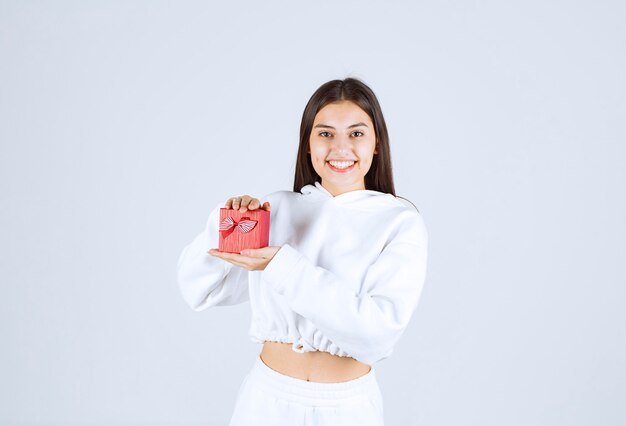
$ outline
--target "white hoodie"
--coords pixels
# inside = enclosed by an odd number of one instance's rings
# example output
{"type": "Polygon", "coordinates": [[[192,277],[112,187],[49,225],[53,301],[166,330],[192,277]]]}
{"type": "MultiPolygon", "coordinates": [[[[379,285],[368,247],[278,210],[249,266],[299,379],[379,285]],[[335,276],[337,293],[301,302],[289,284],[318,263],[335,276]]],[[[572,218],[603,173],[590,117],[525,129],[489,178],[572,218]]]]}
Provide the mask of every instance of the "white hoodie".
{"type": "Polygon", "coordinates": [[[323,351],[340,356],[349,356],[369,365],[390,356],[417,306],[425,280],[427,257],[427,233],[422,217],[413,206],[392,195],[370,190],[356,190],[333,196],[319,183],[301,188],[301,192],[278,191],[261,198],[261,204],[268,200],[271,205],[269,246],[282,246],[263,271],[249,271],[206,253],[209,249],[218,247],[219,203],[211,213],[205,228],[181,253],[177,266],[178,283],[185,301],[196,311],[219,305],[230,305],[250,301],[253,316],[248,334],[253,342],[275,341],[293,343],[292,347],[295,352],[323,351]]]}

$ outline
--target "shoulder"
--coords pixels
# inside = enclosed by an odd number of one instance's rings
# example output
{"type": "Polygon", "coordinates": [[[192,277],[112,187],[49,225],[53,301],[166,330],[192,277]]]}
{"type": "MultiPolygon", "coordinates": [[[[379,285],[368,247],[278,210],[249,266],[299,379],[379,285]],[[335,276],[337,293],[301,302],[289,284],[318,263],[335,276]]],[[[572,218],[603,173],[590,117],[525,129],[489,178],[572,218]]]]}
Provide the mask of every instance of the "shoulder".
{"type": "Polygon", "coordinates": [[[393,210],[389,218],[393,221],[394,225],[390,231],[395,238],[405,239],[406,238],[411,240],[424,242],[428,240],[428,235],[425,222],[421,213],[413,203],[406,199],[388,194],[394,206],[393,210]]]}
{"type": "Polygon", "coordinates": [[[405,198],[400,196],[393,197],[404,206],[410,209],[412,209],[416,211],[419,215],[419,210],[415,204],[414,204],[409,200],[405,198]]]}
{"type": "Polygon", "coordinates": [[[390,210],[394,215],[400,213],[404,216],[412,217],[416,218],[421,216],[421,214],[417,207],[412,202],[405,198],[388,193],[379,193],[381,194],[374,198],[376,204],[383,210],[390,210]]]}
{"type": "Polygon", "coordinates": [[[413,222],[421,227],[424,227],[424,220],[421,213],[415,204],[406,198],[389,194],[392,197],[399,207],[399,209],[403,212],[402,216],[404,217],[406,221],[413,222]]]}

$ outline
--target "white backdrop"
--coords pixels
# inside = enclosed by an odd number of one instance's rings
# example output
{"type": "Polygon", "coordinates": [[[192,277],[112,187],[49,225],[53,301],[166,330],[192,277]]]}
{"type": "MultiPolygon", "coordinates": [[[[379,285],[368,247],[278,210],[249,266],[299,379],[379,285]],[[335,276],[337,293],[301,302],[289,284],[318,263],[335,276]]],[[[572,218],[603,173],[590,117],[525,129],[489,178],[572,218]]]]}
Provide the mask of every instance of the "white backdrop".
{"type": "Polygon", "coordinates": [[[621,1],[578,1],[286,2],[55,1],[0,1],[0,425],[46,425],[226,425],[230,416],[238,387],[261,348],[248,340],[249,303],[195,313],[183,303],[174,276],[179,251],[204,227],[210,209],[230,195],[246,193],[258,196],[292,186],[301,114],[311,94],[325,81],[351,76],[363,79],[378,95],[389,128],[397,192],[417,204],[429,230],[429,267],[420,305],[393,355],[377,365],[388,425],[622,425],[626,423],[626,317],[624,306],[626,291],[626,124],[626,4],[621,1]]]}

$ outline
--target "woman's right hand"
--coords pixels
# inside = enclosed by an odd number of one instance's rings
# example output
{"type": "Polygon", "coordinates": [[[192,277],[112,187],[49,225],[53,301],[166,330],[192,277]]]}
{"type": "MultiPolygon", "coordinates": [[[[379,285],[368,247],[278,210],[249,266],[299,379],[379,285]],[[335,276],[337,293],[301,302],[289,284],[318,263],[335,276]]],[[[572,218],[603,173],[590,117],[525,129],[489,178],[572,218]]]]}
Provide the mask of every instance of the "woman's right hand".
{"type": "Polygon", "coordinates": [[[248,195],[243,195],[241,196],[235,196],[228,199],[225,204],[225,208],[231,208],[237,210],[241,213],[244,213],[248,210],[254,210],[260,208],[270,212],[270,203],[266,202],[261,206],[259,199],[252,197],[248,195]]]}

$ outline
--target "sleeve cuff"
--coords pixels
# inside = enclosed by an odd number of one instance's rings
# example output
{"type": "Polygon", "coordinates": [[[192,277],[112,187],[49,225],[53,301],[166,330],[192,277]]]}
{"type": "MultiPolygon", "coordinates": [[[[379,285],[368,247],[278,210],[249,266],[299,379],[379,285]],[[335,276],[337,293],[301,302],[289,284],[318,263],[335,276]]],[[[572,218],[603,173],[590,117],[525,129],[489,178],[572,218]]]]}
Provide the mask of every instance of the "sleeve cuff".
{"type": "Polygon", "coordinates": [[[284,294],[287,285],[292,282],[297,270],[297,266],[300,262],[303,256],[303,255],[288,244],[283,244],[263,271],[263,279],[271,285],[277,293],[284,294]]]}

